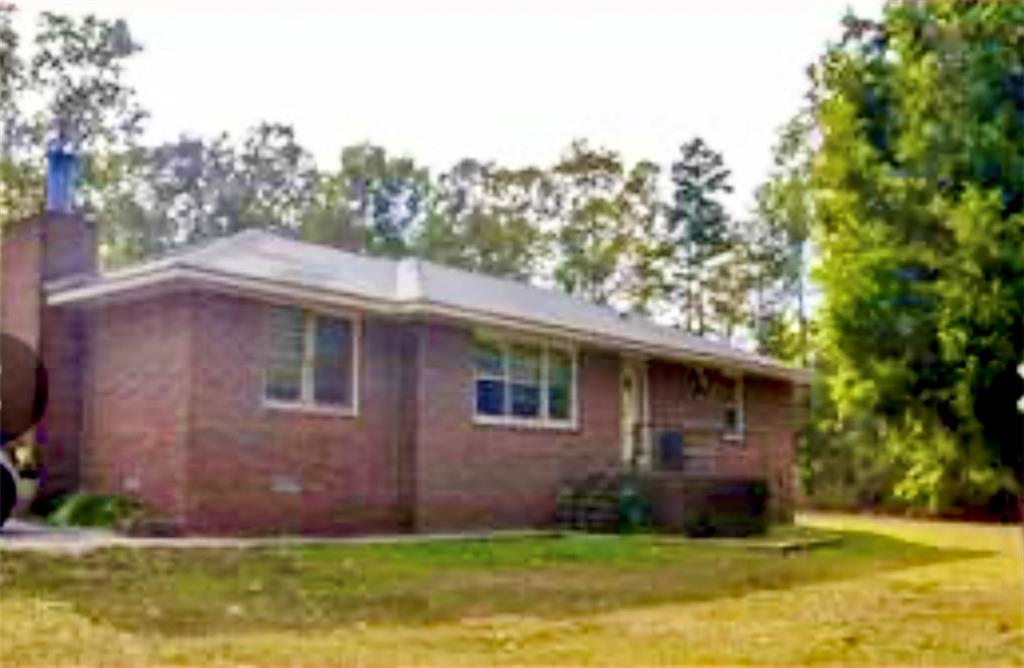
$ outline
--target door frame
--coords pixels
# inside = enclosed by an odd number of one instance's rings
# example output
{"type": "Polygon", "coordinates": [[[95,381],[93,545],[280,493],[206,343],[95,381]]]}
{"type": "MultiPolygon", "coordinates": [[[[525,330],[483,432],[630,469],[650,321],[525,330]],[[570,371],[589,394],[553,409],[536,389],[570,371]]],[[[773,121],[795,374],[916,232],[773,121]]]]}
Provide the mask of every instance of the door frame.
{"type": "Polygon", "coordinates": [[[647,362],[645,358],[636,356],[622,355],[620,359],[620,366],[618,390],[620,417],[619,423],[620,433],[620,457],[623,465],[630,468],[634,463],[641,468],[646,467],[649,457],[645,447],[646,429],[641,429],[638,435],[636,425],[646,423],[649,412],[647,362]],[[627,427],[625,412],[626,408],[625,381],[627,377],[632,377],[632,417],[631,424],[627,427]]]}

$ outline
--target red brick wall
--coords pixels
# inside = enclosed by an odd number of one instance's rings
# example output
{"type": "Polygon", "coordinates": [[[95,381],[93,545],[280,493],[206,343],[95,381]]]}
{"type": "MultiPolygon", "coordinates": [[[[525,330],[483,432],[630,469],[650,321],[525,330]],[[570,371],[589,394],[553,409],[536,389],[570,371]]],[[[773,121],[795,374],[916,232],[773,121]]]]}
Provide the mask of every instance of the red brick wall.
{"type": "Polygon", "coordinates": [[[770,486],[770,497],[775,514],[780,519],[791,519],[794,509],[795,495],[796,435],[802,426],[804,407],[801,403],[805,397],[793,384],[784,381],[765,378],[748,377],[745,382],[746,406],[746,420],[748,427],[747,448],[762,453],[763,469],[770,486]]]}
{"type": "Polygon", "coordinates": [[[536,526],[551,525],[555,518],[555,498],[559,484],[565,479],[616,466],[620,456],[618,373],[618,356],[583,349],[579,357],[579,430],[565,431],[473,424],[473,377],[469,359],[471,335],[467,328],[433,322],[420,328],[420,368],[418,388],[419,430],[416,457],[416,528],[430,530],[536,526]]]}
{"type": "MultiPolygon", "coordinates": [[[[743,383],[745,429],[742,440],[723,440],[704,430],[721,424],[723,417],[723,403],[710,396],[695,399],[686,388],[686,366],[679,364],[655,361],[649,363],[650,419],[655,433],[660,428],[682,429],[687,439],[686,447],[697,449],[708,461],[703,461],[695,475],[762,478],[769,482],[773,507],[780,516],[791,515],[794,491],[793,468],[795,461],[795,446],[794,435],[799,426],[792,385],[786,382],[748,375],[744,376],[743,383]],[[687,426],[694,426],[694,432],[688,433],[687,426]]],[[[706,375],[712,383],[721,372],[706,368],[706,375]]]]}
{"type": "Polygon", "coordinates": [[[420,363],[422,349],[420,338],[421,325],[417,323],[408,323],[401,326],[398,335],[399,372],[397,376],[397,469],[396,473],[397,501],[400,514],[399,520],[402,530],[414,530],[416,525],[417,444],[419,435],[420,363]]]}
{"type": "Polygon", "coordinates": [[[82,424],[81,407],[83,366],[85,361],[85,332],[81,314],[75,311],[43,308],[42,284],[46,281],[96,273],[94,229],[92,223],[79,215],[41,214],[4,227],[0,263],[2,270],[2,288],[0,296],[0,323],[4,332],[15,336],[39,352],[49,376],[49,397],[47,409],[35,432],[42,467],[41,496],[73,491],[79,485],[79,458],[82,424]]]}
{"type": "Polygon", "coordinates": [[[36,430],[36,437],[44,464],[44,494],[66,493],[75,490],[79,485],[83,409],[82,405],[84,373],[87,357],[87,330],[82,313],[72,310],[51,308],[46,311],[42,326],[42,359],[47,369],[49,394],[46,411],[36,430]]]}
{"type": "Polygon", "coordinates": [[[58,214],[48,213],[36,220],[43,221],[45,233],[45,259],[42,270],[43,280],[45,281],[95,273],[97,269],[95,227],[93,223],[79,214],[58,214]]]}
{"type": "Polygon", "coordinates": [[[188,439],[193,310],[186,295],[174,295],[97,308],[90,313],[90,354],[85,376],[85,443],[82,466],[84,487],[90,491],[132,495],[143,500],[150,509],[180,525],[185,519],[185,482],[188,439]]]}
{"type": "Polygon", "coordinates": [[[191,404],[191,434],[188,462],[188,522],[190,530],[207,533],[337,533],[396,529],[400,525],[397,477],[400,416],[396,380],[399,374],[398,325],[367,317],[362,322],[358,416],[348,417],[263,407],[263,361],[268,350],[265,303],[216,295],[196,295],[194,301],[193,394],[191,404]]]}
{"type": "Polygon", "coordinates": [[[3,332],[15,336],[33,348],[38,349],[40,321],[41,275],[41,227],[29,221],[4,227],[0,255],[0,268],[2,272],[2,293],[0,297],[0,326],[3,332]]]}
{"type": "MultiPolygon", "coordinates": [[[[469,357],[471,334],[467,326],[439,323],[408,323],[362,316],[359,413],[351,417],[269,408],[263,405],[263,363],[267,350],[267,303],[221,295],[191,293],[94,310],[92,361],[87,379],[88,415],[87,486],[96,490],[135,494],[194,533],[341,533],[414,528],[421,531],[550,525],[554,521],[555,497],[561,481],[618,466],[621,451],[619,416],[619,355],[585,348],[578,355],[578,428],[570,431],[483,425],[473,423],[473,380],[469,357]]],[[[745,382],[747,435],[742,447],[724,446],[718,463],[721,474],[765,474],[779,498],[788,498],[792,471],[791,423],[785,419],[790,385],[748,377],[745,382]]],[[[655,416],[674,403],[676,367],[652,363],[651,405],[655,416]]],[[[683,406],[688,415],[721,415],[707,406],[683,406]]]]}
{"type": "Polygon", "coordinates": [[[3,227],[0,245],[0,285],[0,326],[4,332],[16,336],[32,347],[38,349],[42,300],[42,282],[78,275],[88,275],[96,272],[95,237],[92,223],[79,215],[42,214],[3,227]]]}
{"type": "Polygon", "coordinates": [[[586,351],[580,356],[580,429],[571,432],[473,425],[472,420],[472,379],[469,363],[469,330],[455,326],[391,322],[368,317],[363,320],[359,416],[343,417],[266,408],[262,404],[262,360],[267,351],[264,303],[218,296],[196,296],[194,375],[188,467],[188,524],[191,531],[215,533],[259,533],[264,532],[331,533],[415,528],[421,530],[545,525],[554,520],[554,496],[562,479],[616,464],[619,455],[618,408],[618,361],[616,356],[586,351]],[[273,491],[275,480],[298,485],[299,490],[273,491]]]}

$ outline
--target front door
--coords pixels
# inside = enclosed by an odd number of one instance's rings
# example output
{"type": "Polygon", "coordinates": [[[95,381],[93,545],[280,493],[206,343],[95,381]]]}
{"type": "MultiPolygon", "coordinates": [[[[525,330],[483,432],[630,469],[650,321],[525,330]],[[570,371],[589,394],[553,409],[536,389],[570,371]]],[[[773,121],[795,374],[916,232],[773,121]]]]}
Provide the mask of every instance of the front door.
{"type": "Polygon", "coordinates": [[[626,464],[638,463],[639,457],[641,408],[641,376],[639,363],[634,360],[623,359],[620,375],[620,398],[621,406],[620,411],[622,450],[622,461],[626,464]]]}

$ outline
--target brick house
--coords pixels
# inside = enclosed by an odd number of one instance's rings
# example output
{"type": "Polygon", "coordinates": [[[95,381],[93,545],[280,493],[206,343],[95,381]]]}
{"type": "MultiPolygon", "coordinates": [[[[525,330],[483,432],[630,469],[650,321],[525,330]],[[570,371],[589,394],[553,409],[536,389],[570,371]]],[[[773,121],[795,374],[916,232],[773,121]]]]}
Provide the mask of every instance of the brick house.
{"type": "Polygon", "coordinates": [[[652,471],[665,464],[662,445],[678,441],[682,457],[674,467],[680,476],[740,476],[767,479],[775,513],[789,514],[793,496],[794,440],[808,377],[805,371],[551,291],[411,259],[376,259],[251,230],[112,273],[97,272],[94,226],[59,202],[50,211],[5,228],[2,252],[2,328],[39,349],[51,376],[50,405],[36,432],[50,493],[76,489],[133,495],[186,533],[319,533],[541,526],[553,523],[556,490],[567,478],[623,466],[652,471]]]}

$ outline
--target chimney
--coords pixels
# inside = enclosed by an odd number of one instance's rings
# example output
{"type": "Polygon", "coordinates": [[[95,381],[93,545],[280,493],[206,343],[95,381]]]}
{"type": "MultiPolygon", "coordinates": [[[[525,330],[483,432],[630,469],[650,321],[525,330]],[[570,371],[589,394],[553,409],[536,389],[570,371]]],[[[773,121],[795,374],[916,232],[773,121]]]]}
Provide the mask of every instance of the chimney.
{"type": "Polygon", "coordinates": [[[79,173],[79,157],[66,141],[54,140],[49,144],[47,152],[46,208],[41,218],[41,226],[43,258],[40,277],[44,281],[94,275],[97,269],[95,232],[93,224],[75,208],[75,188],[79,173]]]}
{"type": "Polygon", "coordinates": [[[0,266],[0,328],[4,333],[18,338],[41,357],[49,380],[49,400],[42,418],[36,425],[33,435],[39,450],[41,472],[39,498],[72,491],[78,487],[83,418],[84,369],[87,359],[88,322],[86,314],[71,309],[48,306],[46,302],[46,284],[52,281],[71,282],[95,276],[97,268],[94,225],[75,207],[74,187],[78,174],[78,157],[65,141],[48,144],[45,211],[3,227],[0,243],[3,262],[0,266]]]}
{"type": "Polygon", "coordinates": [[[47,148],[47,184],[45,210],[18,221],[4,225],[0,233],[0,254],[3,258],[0,268],[0,328],[5,333],[18,337],[35,351],[40,352],[42,323],[48,313],[45,304],[44,286],[46,282],[59,279],[74,279],[94,276],[97,270],[94,227],[85,217],[75,212],[73,191],[77,168],[77,158],[65,143],[53,142],[47,148]]]}

